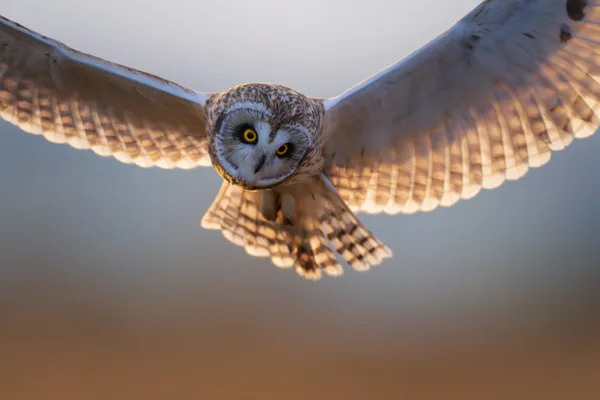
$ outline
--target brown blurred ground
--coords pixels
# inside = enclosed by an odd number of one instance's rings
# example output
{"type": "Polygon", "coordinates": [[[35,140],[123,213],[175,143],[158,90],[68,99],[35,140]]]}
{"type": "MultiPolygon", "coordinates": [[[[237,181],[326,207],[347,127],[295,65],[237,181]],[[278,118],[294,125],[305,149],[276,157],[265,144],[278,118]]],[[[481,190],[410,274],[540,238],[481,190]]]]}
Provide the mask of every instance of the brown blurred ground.
{"type": "Polygon", "coordinates": [[[436,328],[423,326],[407,329],[372,326],[362,327],[363,339],[308,314],[285,317],[285,313],[267,305],[264,313],[241,304],[211,307],[199,304],[197,311],[177,311],[176,306],[159,314],[142,309],[134,315],[85,301],[61,302],[47,298],[30,298],[27,304],[12,303],[10,310],[4,308],[0,336],[0,398],[9,400],[180,399],[308,399],[377,399],[400,398],[423,399],[457,398],[464,399],[596,399],[600,397],[600,327],[589,309],[582,304],[575,309],[538,310],[536,315],[515,315],[511,318],[488,315],[474,315],[436,328]]]}
{"type": "Polygon", "coordinates": [[[95,332],[86,337],[73,328],[42,335],[2,334],[3,360],[0,364],[2,379],[1,387],[4,399],[121,399],[274,398],[297,399],[316,398],[339,399],[394,398],[432,399],[453,397],[465,399],[597,399],[600,395],[600,347],[597,339],[599,331],[583,336],[517,341],[480,348],[454,342],[425,348],[404,349],[391,346],[376,352],[339,344],[331,346],[315,337],[315,342],[290,340],[274,337],[268,332],[258,332],[241,329],[225,334],[203,330],[155,337],[142,335],[95,332]]]}

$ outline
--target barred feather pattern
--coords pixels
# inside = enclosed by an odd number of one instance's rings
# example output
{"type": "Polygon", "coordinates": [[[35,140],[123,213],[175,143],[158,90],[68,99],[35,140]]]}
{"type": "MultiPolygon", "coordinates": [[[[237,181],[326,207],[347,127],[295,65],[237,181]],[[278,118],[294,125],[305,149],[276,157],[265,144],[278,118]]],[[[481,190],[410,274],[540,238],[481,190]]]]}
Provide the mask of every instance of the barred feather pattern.
{"type": "Polygon", "coordinates": [[[275,266],[286,269],[292,268],[301,276],[309,280],[320,280],[324,274],[330,276],[342,276],[343,269],[336,255],[337,254],[354,269],[362,271],[379,264],[386,258],[391,257],[391,250],[369,232],[336,194],[320,181],[290,193],[279,193],[263,191],[247,191],[240,187],[224,182],[216,198],[202,219],[202,226],[207,229],[220,230],[225,238],[231,242],[245,249],[248,254],[259,257],[269,257],[275,266]],[[263,210],[265,203],[265,196],[273,197],[275,203],[266,205],[275,209],[273,220],[267,219],[263,210]],[[291,215],[286,215],[285,207],[282,203],[289,200],[293,196],[294,207],[291,215]]]}
{"type": "Polygon", "coordinates": [[[211,165],[207,150],[205,130],[205,113],[202,105],[203,97],[199,94],[159,77],[76,51],[59,42],[50,39],[0,16],[0,116],[28,133],[39,135],[54,143],[65,143],[77,149],[90,149],[100,156],[111,156],[124,163],[131,163],[142,167],[181,168],[185,169],[211,165]]]}
{"type": "Polygon", "coordinates": [[[532,168],[540,167],[550,160],[552,152],[564,149],[576,139],[590,137],[599,127],[600,73],[600,2],[577,0],[524,1],[520,0],[491,0],[483,3],[446,34],[421,51],[367,83],[328,109],[328,175],[351,210],[370,213],[407,214],[451,206],[461,199],[471,199],[483,189],[497,188],[504,182],[521,178],[532,168]],[[377,113],[369,107],[377,107],[377,113]]]}

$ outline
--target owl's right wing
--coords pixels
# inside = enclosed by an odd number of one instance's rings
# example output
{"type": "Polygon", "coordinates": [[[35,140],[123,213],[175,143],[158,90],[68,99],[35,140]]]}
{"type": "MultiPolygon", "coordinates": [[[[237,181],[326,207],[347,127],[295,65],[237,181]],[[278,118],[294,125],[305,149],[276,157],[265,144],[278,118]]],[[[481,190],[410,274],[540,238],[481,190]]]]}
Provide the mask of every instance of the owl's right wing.
{"type": "Polygon", "coordinates": [[[205,132],[205,113],[204,104],[209,95],[188,89],[156,76],[79,52],[59,42],[41,35],[0,16],[0,116],[26,132],[43,136],[51,142],[68,144],[77,149],[89,149],[102,156],[111,156],[125,163],[132,163],[143,167],[180,168],[186,169],[210,165],[205,132]]]}
{"type": "Polygon", "coordinates": [[[563,149],[576,138],[589,137],[600,126],[600,1],[568,0],[488,0],[483,2],[446,32],[409,56],[336,97],[325,100],[325,144],[326,172],[352,211],[398,213],[434,210],[439,206],[451,206],[461,199],[471,198],[484,189],[496,188],[506,181],[519,179],[532,167],[539,167],[549,160],[552,152],[563,149]]]}

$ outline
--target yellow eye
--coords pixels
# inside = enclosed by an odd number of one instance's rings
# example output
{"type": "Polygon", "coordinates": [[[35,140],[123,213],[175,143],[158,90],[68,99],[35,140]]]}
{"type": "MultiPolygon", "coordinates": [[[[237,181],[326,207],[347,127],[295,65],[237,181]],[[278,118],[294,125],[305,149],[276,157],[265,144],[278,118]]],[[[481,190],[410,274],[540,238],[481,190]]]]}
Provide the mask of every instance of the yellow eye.
{"type": "Polygon", "coordinates": [[[243,136],[244,140],[248,143],[253,143],[257,140],[257,136],[256,132],[252,129],[251,128],[247,128],[244,132],[243,136]]]}
{"type": "Polygon", "coordinates": [[[287,144],[283,144],[285,145],[280,146],[276,152],[277,155],[281,156],[285,155],[288,151],[289,147],[287,144]]]}

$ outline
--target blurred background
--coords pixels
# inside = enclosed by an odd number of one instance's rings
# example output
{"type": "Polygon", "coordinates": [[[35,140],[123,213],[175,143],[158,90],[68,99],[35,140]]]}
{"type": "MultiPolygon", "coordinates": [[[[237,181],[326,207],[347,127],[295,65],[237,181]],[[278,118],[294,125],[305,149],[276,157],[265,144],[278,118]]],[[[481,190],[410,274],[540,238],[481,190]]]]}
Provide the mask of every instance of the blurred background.
{"type": "MultiPolygon", "coordinates": [[[[26,134],[0,120],[0,398],[5,399],[230,399],[234,398],[333,399],[395,398],[428,399],[455,397],[466,399],[597,399],[600,395],[600,178],[600,136],[574,143],[545,166],[521,179],[447,209],[407,216],[362,216],[362,220],[395,252],[395,258],[364,274],[347,269],[343,278],[307,282],[291,271],[278,270],[264,259],[251,258],[216,232],[201,229],[199,221],[217,193],[221,180],[212,168],[183,171],[138,168],[26,134]]],[[[85,52],[163,76],[198,90],[220,91],[239,83],[255,81],[279,82],[315,97],[331,97],[410,53],[452,25],[477,4],[479,0],[357,1],[350,6],[345,0],[256,1],[116,0],[89,1],[55,0],[2,0],[0,14],[85,52]]]]}

